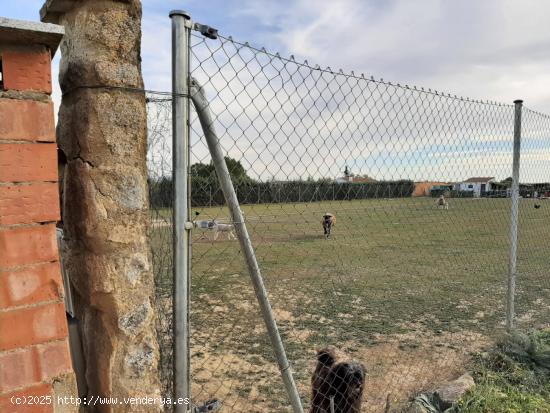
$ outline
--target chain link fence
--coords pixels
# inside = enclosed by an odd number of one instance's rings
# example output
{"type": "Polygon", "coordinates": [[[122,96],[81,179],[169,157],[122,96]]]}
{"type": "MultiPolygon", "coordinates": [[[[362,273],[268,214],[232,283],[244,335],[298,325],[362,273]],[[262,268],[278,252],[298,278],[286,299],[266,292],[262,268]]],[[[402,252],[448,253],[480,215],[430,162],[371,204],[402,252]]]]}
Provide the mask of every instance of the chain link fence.
{"type": "Polygon", "coordinates": [[[550,325],[550,244],[548,240],[550,232],[550,116],[525,108],[523,112],[520,172],[520,202],[518,248],[518,275],[516,297],[516,314],[518,326],[524,330],[540,327],[541,322],[550,325]]]}
{"type": "MultiPolygon", "coordinates": [[[[410,396],[462,374],[472,354],[487,346],[505,327],[506,282],[508,275],[514,105],[479,101],[315,66],[234,41],[231,37],[206,38],[192,34],[191,74],[206,91],[215,128],[243,211],[304,406],[311,407],[313,373],[319,360],[354,361],[341,377],[332,367],[318,369],[313,384],[320,407],[334,403],[336,410],[355,397],[363,398],[362,412],[382,412],[388,403],[397,410],[410,396]],[[334,217],[328,237],[323,223],[327,214],[334,217]],[[332,347],[317,356],[317,350],[332,347]]],[[[191,207],[196,226],[192,238],[191,312],[191,370],[193,402],[220,399],[223,412],[272,412],[291,411],[222,194],[201,128],[192,110],[191,129],[191,207]]],[[[550,189],[550,117],[524,108],[521,157],[518,268],[516,303],[516,327],[525,330],[549,325],[550,189]]],[[[168,395],[171,388],[172,187],[171,102],[165,95],[148,94],[152,256],[155,269],[163,377],[168,395]]]]}
{"type": "Polygon", "coordinates": [[[148,127],[148,145],[147,156],[150,209],[151,221],[149,229],[149,236],[154,274],[156,299],[157,333],[160,350],[160,375],[163,394],[172,395],[173,336],[172,319],[173,254],[172,205],[173,188],[172,183],[172,105],[170,96],[148,92],[146,96],[148,127]]]}

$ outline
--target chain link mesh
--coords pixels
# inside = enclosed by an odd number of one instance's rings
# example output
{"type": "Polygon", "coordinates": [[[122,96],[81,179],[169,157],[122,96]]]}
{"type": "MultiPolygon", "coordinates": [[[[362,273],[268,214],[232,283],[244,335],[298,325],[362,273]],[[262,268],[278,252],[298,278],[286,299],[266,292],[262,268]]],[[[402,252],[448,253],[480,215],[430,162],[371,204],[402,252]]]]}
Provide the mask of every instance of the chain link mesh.
{"type": "MultiPolygon", "coordinates": [[[[313,386],[321,406],[333,401],[337,410],[359,396],[364,400],[361,412],[381,412],[389,401],[393,409],[402,406],[411,395],[456,377],[464,371],[471,355],[490,343],[504,328],[508,267],[514,106],[494,102],[478,101],[319,67],[272,54],[222,36],[215,40],[192,35],[192,76],[203,86],[257,255],[304,405],[310,407],[313,386]],[[326,213],[336,218],[327,237],[322,224],[326,213]]],[[[192,213],[198,227],[192,231],[191,354],[192,397],[195,403],[214,398],[221,400],[224,412],[289,412],[289,405],[231,224],[200,125],[192,112],[191,157],[192,213]]],[[[517,306],[517,325],[522,330],[548,325],[550,318],[549,243],[550,193],[550,117],[525,108],[521,160],[521,187],[517,306]]],[[[166,97],[149,94],[149,167],[152,220],[151,236],[159,310],[159,335],[166,392],[171,388],[171,284],[172,280],[171,175],[171,103],[166,97]]]]}
{"type": "Polygon", "coordinates": [[[147,161],[151,223],[149,230],[149,236],[155,283],[157,326],[157,333],[160,350],[160,375],[163,394],[172,395],[173,334],[172,325],[172,304],[173,262],[172,197],[173,193],[172,180],[172,112],[171,97],[148,92],[146,97],[148,126],[148,140],[147,161]]]}
{"type": "Polygon", "coordinates": [[[550,233],[549,223],[550,219],[550,116],[532,110],[528,108],[523,109],[520,172],[520,202],[518,246],[518,273],[516,297],[516,314],[518,325],[525,330],[539,327],[541,323],[550,324],[550,245],[549,241],[550,233]]]}

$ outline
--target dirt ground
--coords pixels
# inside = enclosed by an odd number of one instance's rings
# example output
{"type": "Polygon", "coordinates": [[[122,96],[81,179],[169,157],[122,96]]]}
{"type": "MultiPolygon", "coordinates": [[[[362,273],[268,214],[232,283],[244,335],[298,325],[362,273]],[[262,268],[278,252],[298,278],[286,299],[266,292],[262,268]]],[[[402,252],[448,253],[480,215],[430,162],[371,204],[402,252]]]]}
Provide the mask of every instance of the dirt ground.
{"type": "MultiPolygon", "coordinates": [[[[460,376],[465,370],[471,355],[487,346],[503,329],[508,259],[509,200],[452,200],[449,210],[435,210],[431,199],[416,198],[396,200],[369,200],[344,203],[247,205],[243,208],[273,309],[304,405],[308,405],[311,373],[314,367],[316,350],[327,345],[337,347],[348,357],[365,364],[367,371],[363,411],[375,413],[383,411],[389,393],[392,411],[397,411],[414,394],[460,376]],[[324,240],[318,217],[326,211],[337,211],[338,221],[330,240],[324,240]]],[[[194,232],[191,297],[192,396],[196,403],[217,397],[222,403],[221,412],[280,412],[291,411],[237,242],[224,239],[213,241],[210,233],[198,230],[194,232]]],[[[547,280],[550,234],[544,224],[550,217],[550,204],[534,210],[528,200],[522,200],[520,212],[519,274],[516,306],[518,326],[527,330],[548,321],[550,314],[550,286],[547,280]]],[[[171,284],[170,237],[169,215],[161,215],[153,223],[154,261],[159,301],[159,326],[166,388],[168,392],[171,350],[169,293],[171,284]]],[[[199,213],[202,219],[217,218],[227,222],[227,211],[222,208],[202,208],[199,213]]]]}
{"type": "MultiPolygon", "coordinates": [[[[366,368],[367,374],[362,412],[377,413],[384,411],[389,396],[391,411],[399,411],[411,396],[423,390],[433,389],[443,382],[455,379],[464,373],[471,354],[480,350],[490,343],[488,339],[479,334],[457,333],[453,334],[445,333],[438,335],[418,333],[411,333],[381,338],[381,343],[366,347],[355,347],[356,351],[351,355],[340,352],[340,360],[355,360],[361,362],[366,368]],[[447,344],[454,342],[458,345],[447,344]]],[[[204,351],[194,358],[195,365],[202,366],[194,375],[193,397],[197,400],[206,400],[214,397],[224,401],[222,411],[272,412],[284,410],[284,397],[279,389],[276,394],[281,397],[281,405],[275,411],[271,394],[267,389],[275,382],[275,387],[281,387],[276,381],[278,377],[277,369],[274,363],[259,363],[257,359],[250,359],[245,355],[229,353],[219,354],[204,351]],[[233,377],[238,370],[238,377],[233,377]]],[[[309,384],[307,379],[298,382],[300,394],[307,399],[309,395],[309,384]]],[[[313,356],[308,362],[310,375],[314,368],[315,360],[313,356]]],[[[346,347],[350,348],[354,347],[354,343],[346,343],[346,347]]]]}

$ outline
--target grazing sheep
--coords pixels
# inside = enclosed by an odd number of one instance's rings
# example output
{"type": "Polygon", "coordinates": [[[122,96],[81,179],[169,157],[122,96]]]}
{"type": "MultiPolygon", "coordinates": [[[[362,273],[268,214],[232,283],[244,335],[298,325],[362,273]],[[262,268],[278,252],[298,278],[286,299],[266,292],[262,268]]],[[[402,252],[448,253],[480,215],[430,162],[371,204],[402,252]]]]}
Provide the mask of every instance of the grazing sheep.
{"type": "Polygon", "coordinates": [[[335,225],[336,219],[334,215],[330,213],[326,213],[323,215],[323,219],[321,222],[324,230],[324,234],[326,238],[329,238],[331,234],[331,227],[335,225]]]}
{"type": "MultiPolygon", "coordinates": [[[[213,240],[217,240],[220,233],[225,233],[230,241],[236,239],[234,232],[234,224],[226,224],[220,223],[215,220],[196,220],[192,222],[195,228],[199,228],[213,231],[214,235],[213,240]]],[[[195,211],[195,215],[199,216],[199,213],[195,211]]]]}
{"type": "Polygon", "coordinates": [[[449,205],[444,195],[442,195],[436,200],[436,204],[439,209],[449,209],[449,205]]]}
{"type": "Polygon", "coordinates": [[[214,241],[218,239],[219,234],[222,233],[226,234],[228,240],[235,240],[236,238],[235,234],[234,233],[234,225],[232,224],[226,224],[218,223],[216,220],[212,221],[212,226],[210,227],[214,232],[214,241]]]}
{"type": "Polygon", "coordinates": [[[325,348],[318,351],[317,356],[317,364],[311,380],[312,394],[310,413],[359,413],[361,409],[362,398],[365,378],[365,368],[360,364],[356,362],[338,362],[334,349],[330,348],[325,348]]]}

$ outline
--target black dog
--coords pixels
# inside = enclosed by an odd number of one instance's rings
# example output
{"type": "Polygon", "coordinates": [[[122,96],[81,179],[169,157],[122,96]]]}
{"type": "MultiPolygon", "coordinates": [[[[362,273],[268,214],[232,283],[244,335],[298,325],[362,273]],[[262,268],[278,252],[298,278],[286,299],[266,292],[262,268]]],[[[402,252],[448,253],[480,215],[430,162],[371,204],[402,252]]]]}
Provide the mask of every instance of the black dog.
{"type": "Polygon", "coordinates": [[[312,396],[310,413],[359,413],[361,409],[362,398],[364,386],[365,374],[365,369],[361,364],[354,362],[337,362],[334,349],[330,348],[321,349],[317,354],[317,364],[312,377],[312,396]],[[332,411],[331,403],[333,407],[332,411]]]}

